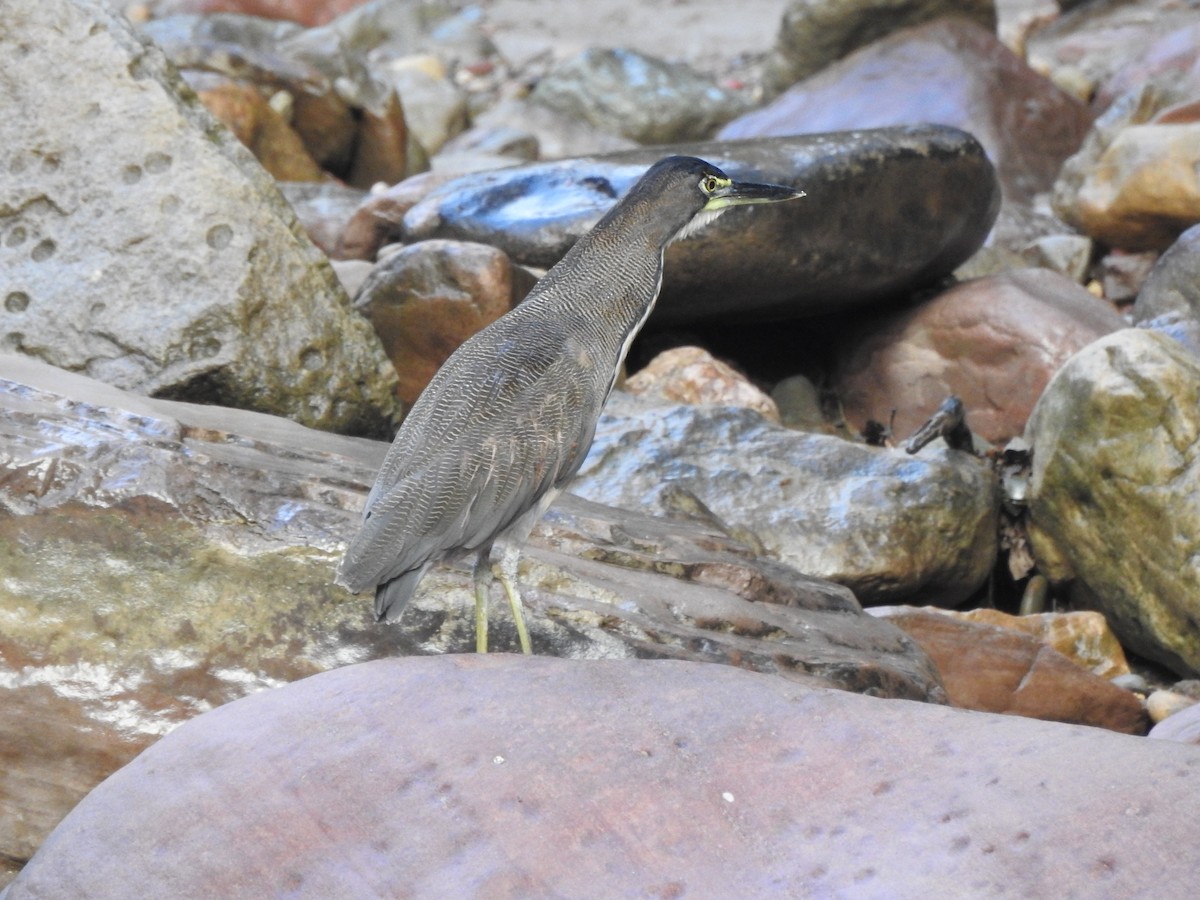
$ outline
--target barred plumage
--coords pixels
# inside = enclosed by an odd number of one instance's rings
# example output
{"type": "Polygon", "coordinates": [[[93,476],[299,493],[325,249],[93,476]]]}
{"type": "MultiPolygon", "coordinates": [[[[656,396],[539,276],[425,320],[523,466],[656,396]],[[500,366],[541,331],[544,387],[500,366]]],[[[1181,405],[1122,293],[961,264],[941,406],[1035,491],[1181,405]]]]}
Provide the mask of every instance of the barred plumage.
{"type": "Polygon", "coordinates": [[[509,596],[524,652],[530,652],[515,582],[517,549],[548,505],[581,466],[593,438],[595,426],[631,342],[652,309],[661,285],[664,248],[701,213],[711,214],[733,205],[789,199],[802,194],[785,187],[734,183],[712,165],[693,158],[671,157],[653,165],[629,193],[542,278],[522,304],[462,344],[440,369],[413,406],[395,438],[365,505],[363,527],[347,550],[338,572],[339,581],[355,592],[376,588],[376,617],[397,619],[430,563],[475,553],[477,648],[486,651],[486,592],[491,580],[490,555],[493,542],[502,537],[508,546],[497,572],[509,596]]]}

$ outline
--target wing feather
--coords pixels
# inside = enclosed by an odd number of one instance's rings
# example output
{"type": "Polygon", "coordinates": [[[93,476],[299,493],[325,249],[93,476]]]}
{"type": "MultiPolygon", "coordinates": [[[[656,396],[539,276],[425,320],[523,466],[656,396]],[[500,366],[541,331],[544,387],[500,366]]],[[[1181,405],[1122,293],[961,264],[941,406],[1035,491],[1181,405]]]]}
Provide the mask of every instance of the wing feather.
{"type": "Polygon", "coordinates": [[[583,463],[607,390],[610,372],[599,372],[564,326],[553,322],[523,321],[514,312],[478,334],[455,353],[419,398],[397,435],[367,501],[362,529],[348,549],[341,568],[341,579],[353,590],[365,590],[439,558],[484,547],[551,488],[565,483],[583,463]]]}

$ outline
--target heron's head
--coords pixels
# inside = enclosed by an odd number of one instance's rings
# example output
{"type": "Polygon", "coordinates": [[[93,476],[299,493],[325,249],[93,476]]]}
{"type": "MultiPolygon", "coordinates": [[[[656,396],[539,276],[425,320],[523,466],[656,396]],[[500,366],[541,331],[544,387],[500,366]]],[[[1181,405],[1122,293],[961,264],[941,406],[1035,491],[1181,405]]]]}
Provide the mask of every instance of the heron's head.
{"type": "Polygon", "coordinates": [[[715,166],[699,158],[674,156],[662,160],[652,166],[632,190],[631,195],[642,195],[649,215],[662,224],[668,240],[683,238],[701,229],[726,210],[735,206],[776,202],[803,197],[805,192],[779,185],[735,181],[715,166]]]}

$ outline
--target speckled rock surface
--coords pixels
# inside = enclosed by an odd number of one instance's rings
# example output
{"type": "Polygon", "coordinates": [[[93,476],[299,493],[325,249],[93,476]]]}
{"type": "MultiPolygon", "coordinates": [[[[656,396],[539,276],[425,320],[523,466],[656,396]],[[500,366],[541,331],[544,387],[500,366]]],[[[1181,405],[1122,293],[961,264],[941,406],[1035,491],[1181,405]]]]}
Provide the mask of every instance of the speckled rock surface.
{"type": "Polygon", "coordinates": [[[1200,672],[1200,503],[1200,460],[1196,459],[1200,440],[1200,361],[1172,338],[1143,329],[1127,329],[1094,342],[1070,360],[1051,381],[1031,416],[1025,435],[1035,448],[1030,484],[1029,536],[1040,570],[1082,604],[1102,611],[1125,646],[1186,676],[1200,672]]]}
{"type": "Polygon", "coordinates": [[[753,673],[677,662],[560,660],[470,656],[380,661],[338,670],[228,705],[181,727],[100,786],[64,821],[11,886],[5,900],[57,897],[126,898],[132,883],[146,896],[489,896],[870,896],[1189,896],[1193,889],[1200,828],[1193,811],[1200,749],[1180,743],[1139,739],[1094,729],[815,690],[753,673]]]}
{"type": "Polygon", "coordinates": [[[0,104],[11,111],[0,122],[0,141],[7,161],[0,168],[0,262],[6,274],[0,326],[2,346],[140,393],[269,411],[321,429],[387,434],[399,409],[393,394],[395,375],[368,323],[354,313],[326,259],[302,234],[295,216],[257,163],[181,87],[159,51],[142,45],[123,18],[88,0],[6,3],[8,27],[0,35],[0,50],[19,76],[0,82],[0,104]],[[63,91],[63,82],[89,86],[63,91]]]}

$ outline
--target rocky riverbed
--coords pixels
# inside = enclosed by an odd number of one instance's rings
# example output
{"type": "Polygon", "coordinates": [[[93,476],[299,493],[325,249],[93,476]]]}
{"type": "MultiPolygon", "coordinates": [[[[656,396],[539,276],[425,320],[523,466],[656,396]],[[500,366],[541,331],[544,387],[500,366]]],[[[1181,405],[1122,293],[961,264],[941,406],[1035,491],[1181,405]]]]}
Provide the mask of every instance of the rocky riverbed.
{"type": "MultiPolygon", "coordinates": [[[[1198,868],[1190,779],[1200,778],[1200,414],[1200,5],[1172,0],[910,2],[773,0],[596,3],[305,0],[12,1],[0,13],[0,140],[0,547],[0,881],[17,897],[187,893],[320,896],[603,894],[1188,896],[1198,868]],[[673,152],[704,156],[735,175],[803,188],[799,202],[731,213],[668,251],[663,291],[578,478],[533,534],[520,571],[537,658],[473,656],[470,572],[455,565],[433,570],[400,623],[383,627],[331,578],[396,423],[455,345],[511,308],[654,160],[673,152]],[[921,448],[905,443],[953,394],[963,415],[921,448]]],[[[517,640],[497,594],[493,647],[511,652],[517,640]]]]}

